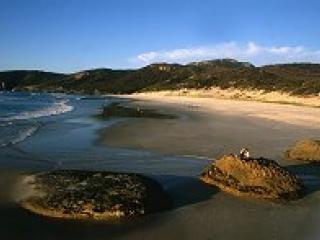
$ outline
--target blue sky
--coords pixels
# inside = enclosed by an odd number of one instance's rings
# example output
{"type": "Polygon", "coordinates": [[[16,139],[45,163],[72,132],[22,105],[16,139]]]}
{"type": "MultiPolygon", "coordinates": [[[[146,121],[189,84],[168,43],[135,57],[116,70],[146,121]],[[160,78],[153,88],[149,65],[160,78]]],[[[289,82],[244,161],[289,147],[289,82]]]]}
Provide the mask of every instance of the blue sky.
{"type": "Polygon", "coordinates": [[[223,0],[219,1],[211,0],[165,0],[159,1],[125,0],[0,0],[0,70],[23,69],[38,69],[50,71],[69,72],[98,67],[123,68],[131,68],[140,67],[153,62],[163,61],[184,63],[193,61],[225,57],[231,57],[246,61],[250,61],[258,65],[273,63],[303,61],[320,62],[320,1],[306,0],[302,1],[290,0],[271,0],[267,1],[251,0],[223,0]]]}

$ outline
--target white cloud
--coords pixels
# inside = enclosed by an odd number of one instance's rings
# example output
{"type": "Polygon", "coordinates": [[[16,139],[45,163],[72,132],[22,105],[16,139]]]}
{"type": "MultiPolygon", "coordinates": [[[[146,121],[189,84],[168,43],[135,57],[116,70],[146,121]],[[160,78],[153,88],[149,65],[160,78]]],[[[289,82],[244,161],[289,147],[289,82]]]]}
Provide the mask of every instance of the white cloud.
{"type": "Polygon", "coordinates": [[[134,62],[141,64],[148,64],[158,62],[181,63],[183,64],[188,62],[205,60],[223,58],[233,58],[242,61],[248,61],[253,63],[256,65],[260,65],[277,63],[300,62],[320,62],[320,50],[313,51],[302,46],[265,46],[252,42],[245,44],[241,44],[234,42],[230,42],[226,43],[222,43],[209,46],[204,46],[189,48],[185,48],[162,51],[154,51],[142,53],[134,58],[134,62]]]}

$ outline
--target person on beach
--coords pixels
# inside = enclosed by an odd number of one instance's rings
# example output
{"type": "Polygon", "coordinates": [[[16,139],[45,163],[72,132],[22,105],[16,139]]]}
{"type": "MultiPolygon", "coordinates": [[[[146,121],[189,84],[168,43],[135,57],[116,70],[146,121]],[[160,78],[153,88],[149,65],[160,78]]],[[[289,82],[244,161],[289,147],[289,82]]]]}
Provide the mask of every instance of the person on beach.
{"type": "Polygon", "coordinates": [[[239,155],[240,159],[246,159],[250,158],[250,154],[248,148],[242,148],[240,151],[240,157],[239,155]]]}

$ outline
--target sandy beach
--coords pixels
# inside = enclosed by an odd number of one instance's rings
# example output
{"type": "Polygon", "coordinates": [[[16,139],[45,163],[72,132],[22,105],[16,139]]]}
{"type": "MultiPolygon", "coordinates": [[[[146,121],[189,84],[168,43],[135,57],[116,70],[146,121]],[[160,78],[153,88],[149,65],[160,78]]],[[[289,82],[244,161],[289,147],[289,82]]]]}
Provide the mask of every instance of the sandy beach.
{"type": "Polygon", "coordinates": [[[0,154],[4,168],[6,173],[0,180],[1,186],[12,186],[22,173],[49,170],[57,166],[61,169],[84,169],[142,173],[160,182],[173,200],[173,208],[167,211],[149,215],[136,221],[115,225],[104,222],[71,221],[52,219],[36,215],[20,208],[13,201],[9,193],[1,195],[0,209],[1,213],[0,224],[4,227],[0,234],[1,239],[164,239],[225,239],[229,240],[262,239],[317,239],[320,233],[316,224],[320,217],[319,201],[320,195],[319,166],[283,161],[282,157],[283,151],[297,140],[304,138],[317,138],[320,133],[319,125],[320,109],[307,107],[275,104],[216,99],[180,97],[166,97],[159,95],[138,94],[127,96],[116,96],[124,105],[146,109],[153,109],[158,112],[178,116],[172,119],[142,118],[130,118],[106,120],[99,120],[91,117],[104,102],[99,100],[92,105],[92,101],[76,102],[75,111],[47,123],[39,132],[25,141],[4,150],[0,154]],[[209,161],[225,153],[238,152],[242,146],[247,146],[254,156],[264,156],[278,161],[303,179],[307,187],[307,195],[302,199],[284,205],[236,198],[220,191],[216,188],[205,185],[198,180],[198,176],[209,161]]]}
{"type": "MultiPolygon", "coordinates": [[[[101,137],[101,141],[108,146],[135,149],[143,149],[165,155],[186,156],[200,160],[205,159],[214,159],[220,155],[237,151],[243,146],[250,148],[254,156],[263,156],[276,160],[298,175],[306,184],[308,191],[307,196],[300,200],[286,205],[281,205],[238,199],[216,190],[202,199],[159,216],[160,222],[150,222],[148,226],[133,231],[120,239],[258,239],[316,239],[319,234],[317,228],[314,224],[319,217],[319,167],[300,163],[283,161],[282,157],[285,149],[296,141],[303,138],[318,138],[320,133],[319,125],[320,109],[316,108],[289,105],[206,98],[195,98],[176,96],[163,96],[154,94],[138,94],[125,97],[134,100],[127,105],[134,107],[156,109],[160,112],[179,115],[177,119],[133,119],[121,123],[105,130],[101,137]]],[[[205,190],[194,178],[190,181],[178,181],[176,185],[170,186],[168,190],[178,203],[196,194],[204,194],[205,190]]]]}
{"type": "Polygon", "coordinates": [[[126,98],[134,100],[129,106],[154,109],[164,113],[178,114],[178,119],[159,120],[155,119],[133,119],[106,130],[107,134],[103,137],[103,141],[113,146],[119,146],[131,148],[140,148],[160,152],[164,154],[191,155],[214,158],[220,155],[238,151],[243,146],[249,147],[255,155],[273,158],[280,161],[284,150],[296,141],[302,138],[315,138],[319,137],[320,112],[319,108],[267,103],[208,98],[201,98],[181,96],[166,96],[154,93],[143,93],[126,96],[126,98]]]}

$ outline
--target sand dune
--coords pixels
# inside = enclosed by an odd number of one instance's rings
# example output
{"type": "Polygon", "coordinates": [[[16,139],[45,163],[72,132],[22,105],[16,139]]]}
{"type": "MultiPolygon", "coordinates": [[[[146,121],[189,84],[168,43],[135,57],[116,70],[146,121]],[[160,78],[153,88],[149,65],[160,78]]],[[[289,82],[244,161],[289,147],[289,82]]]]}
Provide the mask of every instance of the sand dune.
{"type": "Polygon", "coordinates": [[[249,101],[255,101],[271,103],[276,103],[307,106],[320,107],[320,95],[307,95],[303,96],[293,95],[287,92],[283,92],[275,91],[269,92],[262,90],[236,89],[236,88],[222,89],[218,87],[213,87],[206,89],[184,89],[172,91],[165,91],[149,92],[143,93],[149,95],[174,96],[199,97],[208,98],[229,99],[249,101]]]}

